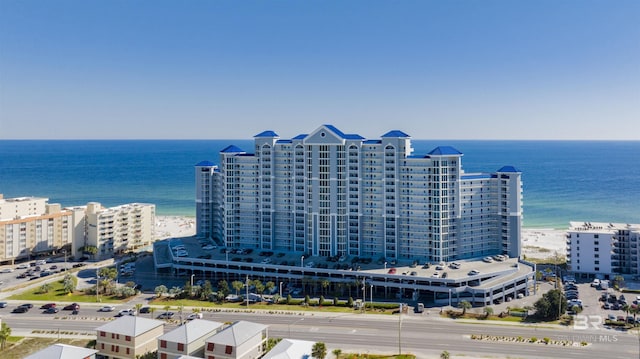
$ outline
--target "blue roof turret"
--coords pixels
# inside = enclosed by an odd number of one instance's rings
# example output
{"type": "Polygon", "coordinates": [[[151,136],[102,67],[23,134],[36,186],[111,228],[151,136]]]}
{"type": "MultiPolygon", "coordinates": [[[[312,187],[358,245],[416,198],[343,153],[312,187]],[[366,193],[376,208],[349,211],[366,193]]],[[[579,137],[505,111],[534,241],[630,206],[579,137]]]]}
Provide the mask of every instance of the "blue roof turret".
{"type": "Polygon", "coordinates": [[[454,148],[450,146],[440,146],[436,148],[427,154],[432,155],[462,155],[462,152],[461,152],[454,148]]]}
{"type": "Polygon", "coordinates": [[[234,145],[230,145],[219,152],[223,153],[244,153],[245,151],[234,145]]]}
{"type": "Polygon", "coordinates": [[[264,131],[254,136],[254,138],[259,137],[279,137],[274,131],[268,130],[266,131],[264,131]]]}
{"type": "Polygon", "coordinates": [[[215,164],[213,162],[204,160],[206,161],[202,161],[196,164],[195,166],[200,167],[206,167],[215,166],[215,164]]]}
{"type": "Polygon", "coordinates": [[[498,172],[523,172],[512,166],[504,166],[497,171],[498,172]]]}
{"type": "Polygon", "coordinates": [[[393,130],[391,131],[390,131],[381,136],[382,138],[389,137],[397,137],[406,138],[410,137],[410,136],[402,131],[398,130],[393,130]]]}

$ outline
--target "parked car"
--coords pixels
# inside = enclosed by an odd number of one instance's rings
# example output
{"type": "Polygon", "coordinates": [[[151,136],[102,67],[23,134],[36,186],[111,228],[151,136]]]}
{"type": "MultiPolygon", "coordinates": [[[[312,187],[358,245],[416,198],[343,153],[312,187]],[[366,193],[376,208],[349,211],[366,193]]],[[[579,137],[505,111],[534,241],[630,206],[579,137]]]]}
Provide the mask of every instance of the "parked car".
{"type": "Polygon", "coordinates": [[[188,320],[201,319],[203,318],[203,314],[201,313],[192,313],[188,315],[186,319],[188,320]]]}
{"type": "Polygon", "coordinates": [[[151,309],[150,307],[142,307],[139,312],[142,314],[150,313],[151,309]]]}
{"type": "Polygon", "coordinates": [[[122,309],[124,310],[120,310],[116,316],[117,317],[125,316],[128,315],[132,316],[137,314],[136,310],[134,309],[122,309]]]}
{"type": "Polygon", "coordinates": [[[172,312],[164,312],[157,316],[158,319],[171,319],[174,315],[174,313],[172,312]]]}
{"type": "Polygon", "coordinates": [[[104,306],[99,309],[100,312],[110,312],[115,310],[115,307],[113,306],[104,306]]]}
{"type": "Polygon", "coordinates": [[[395,274],[396,272],[396,268],[391,268],[388,270],[388,274],[395,274]]]}
{"type": "Polygon", "coordinates": [[[480,272],[477,270],[472,270],[468,272],[468,275],[478,275],[480,272]]]}
{"type": "Polygon", "coordinates": [[[596,279],[593,280],[591,284],[591,287],[598,287],[600,284],[600,280],[596,278],[596,279]]]}
{"type": "Polygon", "coordinates": [[[0,308],[4,308],[7,307],[8,303],[6,302],[0,302],[0,308]]]}

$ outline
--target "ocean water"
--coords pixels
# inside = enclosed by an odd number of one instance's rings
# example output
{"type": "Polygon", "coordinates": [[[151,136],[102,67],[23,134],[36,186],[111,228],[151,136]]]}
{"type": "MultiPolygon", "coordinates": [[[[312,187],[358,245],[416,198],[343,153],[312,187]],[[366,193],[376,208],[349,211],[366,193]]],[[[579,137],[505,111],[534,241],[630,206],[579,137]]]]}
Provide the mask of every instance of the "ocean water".
{"type": "MultiPolygon", "coordinates": [[[[60,203],[64,206],[83,205],[93,200],[108,206],[134,202],[155,203],[159,215],[195,216],[194,165],[204,159],[218,163],[218,152],[228,145],[233,144],[251,153],[253,140],[12,140],[0,141],[0,192],[6,197],[35,196],[49,198],[51,203],[60,203]]],[[[465,172],[494,171],[505,165],[512,165],[523,171],[524,211],[524,226],[534,228],[567,228],[569,221],[640,223],[640,141],[507,141],[413,140],[414,154],[425,154],[436,146],[451,145],[464,153],[462,164],[465,172]]]]}

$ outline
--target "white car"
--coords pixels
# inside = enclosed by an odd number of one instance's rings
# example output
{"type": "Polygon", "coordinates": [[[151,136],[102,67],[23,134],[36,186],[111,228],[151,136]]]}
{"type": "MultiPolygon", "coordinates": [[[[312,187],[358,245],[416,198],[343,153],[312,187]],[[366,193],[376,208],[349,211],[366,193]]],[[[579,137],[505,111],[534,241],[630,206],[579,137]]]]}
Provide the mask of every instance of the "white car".
{"type": "Polygon", "coordinates": [[[133,316],[137,314],[136,310],[134,309],[122,309],[124,310],[120,310],[117,316],[124,316],[128,315],[133,316]]]}
{"type": "Polygon", "coordinates": [[[29,268],[29,264],[25,263],[21,263],[23,264],[20,264],[15,268],[20,269],[27,269],[29,268]]]}
{"type": "Polygon", "coordinates": [[[186,319],[188,320],[201,319],[203,318],[203,314],[201,313],[191,313],[193,314],[189,314],[186,319]]]}
{"type": "Polygon", "coordinates": [[[100,312],[111,312],[115,310],[115,307],[113,306],[104,306],[99,309],[100,312]]]}
{"type": "Polygon", "coordinates": [[[468,272],[468,275],[477,275],[481,273],[477,270],[472,270],[468,272]]]}
{"type": "Polygon", "coordinates": [[[439,272],[435,272],[432,276],[432,277],[437,278],[441,277],[440,276],[440,273],[439,272]]]}
{"type": "Polygon", "coordinates": [[[217,249],[216,248],[216,246],[212,245],[209,244],[209,245],[202,246],[202,249],[207,250],[217,249]]]}
{"type": "Polygon", "coordinates": [[[483,261],[487,263],[491,263],[493,262],[493,258],[491,257],[485,257],[484,256],[483,261]]]}
{"type": "Polygon", "coordinates": [[[4,268],[0,271],[3,273],[10,273],[14,271],[14,269],[12,268],[4,268]]]}

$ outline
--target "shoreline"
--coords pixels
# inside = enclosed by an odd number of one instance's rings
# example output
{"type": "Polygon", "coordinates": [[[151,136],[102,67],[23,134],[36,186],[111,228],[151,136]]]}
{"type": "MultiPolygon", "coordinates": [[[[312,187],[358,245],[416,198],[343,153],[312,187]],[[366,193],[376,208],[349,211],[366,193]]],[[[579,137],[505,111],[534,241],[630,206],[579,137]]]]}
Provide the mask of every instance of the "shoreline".
{"type": "MultiPolygon", "coordinates": [[[[545,228],[522,227],[522,254],[529,258],[544,259],[551,258],[555,256],[566,257],[566,234],[567,229],[545,228]]],[[[154,228],[155,232],[155,240],[161,240],[173,237],[187,237],[196,235],[196,217],[175,215],[156,215],[154,228]]]]}

